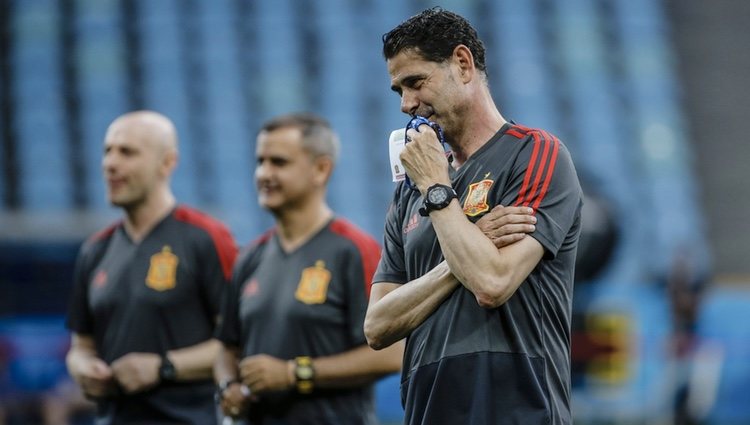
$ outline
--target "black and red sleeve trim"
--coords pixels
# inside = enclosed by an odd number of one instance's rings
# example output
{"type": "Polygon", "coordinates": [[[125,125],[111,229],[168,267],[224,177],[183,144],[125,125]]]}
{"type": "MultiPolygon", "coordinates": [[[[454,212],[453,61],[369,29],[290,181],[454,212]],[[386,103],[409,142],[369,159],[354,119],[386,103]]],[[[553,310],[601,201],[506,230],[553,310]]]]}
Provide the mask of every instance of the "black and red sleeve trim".
{"type": "Polygon", "coordinates": [[[174,217],[178,220],[191,224],[204,230],[209,234],[212,239],[220,261],[223,274],[226,280],[231,280],[232,268],[238,252],[237,246],[227,227],[217,220],[201,212],[185,206],[178,206],[175,210],[174,217]]]}
{"type": "Polygon", "coordinates": [[[513,206],[527,206],[536,210],[543,200],[548,191],[554,171],[559,150],[559,140],[554,136],[543,130],[531,129],[521,126],[515,126],[507,133],[519,138],[530,136],[533,138],[533,146],[531,155],[518,196],[513,206]]]}
{"type": "Polygon", "coordinates": [[[353,242],[360,253],[364,273],[363,277],[363,281],[365,285],[365,293],[369,299],[372,280],[380,258],[380,247],[375,240],[363,231],[347,221],[339,218],[332,222],[330,227],[331,231],[353,242]]]}

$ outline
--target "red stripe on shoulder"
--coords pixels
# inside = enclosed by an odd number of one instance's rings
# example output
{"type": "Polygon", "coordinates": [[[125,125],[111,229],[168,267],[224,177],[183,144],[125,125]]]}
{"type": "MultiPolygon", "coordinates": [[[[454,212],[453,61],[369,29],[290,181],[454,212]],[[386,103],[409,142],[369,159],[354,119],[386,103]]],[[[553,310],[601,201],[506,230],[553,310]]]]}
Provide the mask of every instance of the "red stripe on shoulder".
{"type": "Polygon", "coordinates": [[[113,235],[115,230],[122,224],[122,221],[120,220],[93,234],[87,239],[87,243],[94,243],[109,238],[113,235]]]}
{"type": "Polygon", "coordinates": [[[521,188],[514,206],[523,205],[530,206],[535,210],[539,206],[546,195],[556,163],[559,147],[559,140],[545,131],[534,129],[527,129],[527,135],[531,135],[534,140],[534,145],[521,188]]]}
{"type": "Polygon", "coordinates": [[[538,137],[535,133],[532,133],[534,141],[534,146],[532,152],[524,177],[521,188],[520,188],[517,199],[514,204],[514,206],[518,206],[522,204],[529,186],[529,184],[533,175],[540,146],[541,143],[538,137]]]}
{"type": "Polygon", "coordinates": [[[546,175],[542,186],[539,194],[536,199],[533,203],[532,207],[535,211],[545,196],[547,192],[555,167],[559,149],[559,140],[555,136],[545,132],[544,133],[551,142],[552,146],[552,152],[548,164],[546,168],[546,175]]]}
{"type": "Polygon", "coordinates": [[[238,249],[234,240],[228,228],[222,223],[216,219],[204,213],[189,207],[181,205],[174,210],[174,217],[178,220],[191,224],[204,230],[211,236],[218,254],[224,276],[228,280],[231,278],[232,268],[237,255],[238,249]]]}
{"type": "Polygon", "coordinates": [[[370,291],[372,280],[380,258],[380,247],[373,237],[346,220],[337,217],[331,224],[331,231],[352,241],[360,252],[364,274],[365,292],[369,300],[370,291]]]}
{"type": "Polygon", "coordinates": [[[274,233],[276,232],[276,228],[275,227],[268,230],[254,240],[250,242],[249,247],[254,247],[265,243],[269,241],[274,233]]]}

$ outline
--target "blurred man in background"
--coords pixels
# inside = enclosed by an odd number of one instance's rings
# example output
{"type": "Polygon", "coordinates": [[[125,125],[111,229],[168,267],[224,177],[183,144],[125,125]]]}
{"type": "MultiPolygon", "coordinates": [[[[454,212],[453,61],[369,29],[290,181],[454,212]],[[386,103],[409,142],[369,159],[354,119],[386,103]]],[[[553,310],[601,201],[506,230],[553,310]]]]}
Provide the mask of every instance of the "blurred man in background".
{"type": "Polygon", "coordinates": [[[435,7],[413,17],[382,37],[392,89],[401,97],[401,110],[407,114],[426,118],[440,125],[454,156],[450,165],[434,128],[427,124],[406,131],[407,142],[400,158],[415,189],[403,183],[398,186],[386,222],[383,256],[375,275],[365,326],[369,346],[380,349],[407,337],[401,390],[407,424],[570,424],[570,331],[575,257],[579,233],[582,192],[567,148],[549,133],[506,122],[493,102],[487,80],[483,44],[467,20],[455,14],[435,7]],[[535,229],[516,242],[498,249],[474,222],[497,205],[513,205],[534,213],[535,229]]]}
{"type": "Polygon", "coordinates": [[[103,170],[109,202],[123,210],[123,219],[89,238],[82,246],[76,265],[74,286],[67,323],[73,334],[67,361],[68,370],[87,396],[97,401],[97,424],[174,423],[203,425],[217,422],[213,398],[212,365],[220,345],[212,338],[223,294],[228,285],[237,247],[228,229],[219,221],[189,207],[177,204],[169,181],[178,161],[177,136],[173,123],[163,115],[149,111],[137,111],[120,116],[109,126],[104,142],[103,170]]]}
{"type": "Polygon", "coordinates": [[[232,289],[223,310],[219,338],[224,343],[216,367],[221,407],[226,415],[247,420],[252,425],[287,424],[376,424],[373,394],[375,380],[400,369],[403,350],[399,342],[383,352],[376,352],[366,345],[363,324],[372,275],[379,259],[380,247],[373,238],[333,212],[326,203],[326,189],[339,152],[339,139],[324,119],[310,114],[295,114],[277,117],[264,124],[257,137],[255,178],[259,204],[273,214],[276,226],[249,247],[238,260],[233,276],[232,289]]]}

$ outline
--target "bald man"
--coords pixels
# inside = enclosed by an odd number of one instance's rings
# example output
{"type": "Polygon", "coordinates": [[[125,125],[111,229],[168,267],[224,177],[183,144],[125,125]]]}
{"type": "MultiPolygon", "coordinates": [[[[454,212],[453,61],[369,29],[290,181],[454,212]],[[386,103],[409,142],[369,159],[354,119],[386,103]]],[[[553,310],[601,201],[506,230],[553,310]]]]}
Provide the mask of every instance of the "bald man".
{"type": "Polygon", "coordinates": [[[175,423],[186,424],[211,424],[217,422],[213,398],[212,365],[220,345],[212,337],[237,250],[236,245],[227,227],[213,218],[192,208],[177,203],[170,186],[170,179],[178,161],[177,135],[174,126],[167,117],[152,111],[135,111],[117,118],[109,127],[105,137],[102,165],[109,203],[123,210],[123,219],[87,239],[81,247],[76,266],[67,324],[72,333],[71,347],[67,357],[68,371],[87,396],[97,402],[97,424],[175,423]]]}

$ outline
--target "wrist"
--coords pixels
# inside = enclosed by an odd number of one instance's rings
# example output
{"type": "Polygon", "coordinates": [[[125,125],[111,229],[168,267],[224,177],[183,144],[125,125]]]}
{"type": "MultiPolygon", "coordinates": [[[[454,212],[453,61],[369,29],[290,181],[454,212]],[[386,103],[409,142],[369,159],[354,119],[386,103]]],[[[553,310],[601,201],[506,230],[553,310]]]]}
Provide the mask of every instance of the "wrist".
{"type": "Polygon", "coordinates": [[[176,381],[177,377],[177,372],[176,368],[169,358],[166,353],[161,356],[160,364],[158,370],[158,375],[161,382],[172,382],[176,381]]]}
{"type": "Polygon", "coordinates": [[[230,387],[235,384],[239,384],[242,382],[237,378],[232,378],[228,379],[225,379],[220,381],[217,386],[217,390],[221,393],[225,392],[230,387]]]}
{"type": "Polygon", "coordinates": [[[293,381],[298,393],[304,394],[308,394],[312,392],[314,388],[315,371],[312,358],[305,356],[299,356],[294,359],[293,364],[293,381]]]}

